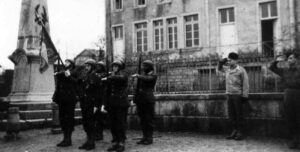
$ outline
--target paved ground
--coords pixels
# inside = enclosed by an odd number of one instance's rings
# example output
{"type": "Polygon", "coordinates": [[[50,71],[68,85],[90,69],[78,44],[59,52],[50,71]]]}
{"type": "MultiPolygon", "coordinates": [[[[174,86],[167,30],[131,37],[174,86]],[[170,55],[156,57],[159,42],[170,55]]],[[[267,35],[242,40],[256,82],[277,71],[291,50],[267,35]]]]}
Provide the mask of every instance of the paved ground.
{"type": "MultiPolygon", "coordinates": [[[[129,152],[293,152],[287,148],[285,140],[281,139],[259,138],[250,137],[243,141],[232,141],[224,140],[224,137],[219,135],[204,135],[193,133],[155,133],[155,140],[153,145],[147,146],[136,145],[137,139],[140,135],[140,132],[134,131],[128,131],[128,139],[126,145],[126,151],[129,152]]],[[[3,138],[5,134],[4,132],[0,132],[0,151],[3,152],[81,152],[78,148],[85,140],[85,135],[81,127],[77,127],[73,135],[73,146],[66,148],[58,148],[54,145],[61,140],[61,134],[57,135],[51,135],[49,129],[35,130],[25,131],[20,134],[21,138],[20,140],[12,142],[5,142],[3,138]]],[[[95,152],[104,152],[110,144],[110,135],[109,131],[105,131],[105,137],[104,141],[98,141],[96,144],[96,148],[95,152]]]]}

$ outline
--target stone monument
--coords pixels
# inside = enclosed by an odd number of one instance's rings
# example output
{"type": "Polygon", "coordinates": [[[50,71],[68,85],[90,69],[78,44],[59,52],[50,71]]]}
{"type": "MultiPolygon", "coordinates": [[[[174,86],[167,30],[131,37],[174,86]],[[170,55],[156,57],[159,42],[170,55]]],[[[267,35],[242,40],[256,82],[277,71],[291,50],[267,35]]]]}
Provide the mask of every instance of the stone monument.
{"type": "MultiPolygon", "coordinates": [[[[20,17],[17,48],[14,52],[10,57],[15,64],[14,72],[13,83],[10,95],[7,97],[7,101],[9,101],[12,106],[20,107],[20,114],[21,118],[27,125],[31,123],[43,123],[47,122],[47,119],[51,118],[51,109],[52,95],[55,89],[53,72],[54,74],[53,64],[53,60],[49,59],[48,69],[41,73],[39,70],[40,66],[41,32],[41,26],[36,23],[36,12],[43,11],[47,15],[48,13],[47,0],[22,0],[21,12],[20,17]]],[[[49,24],[45,24],[46,27],[49,32],[49,24]]]]}

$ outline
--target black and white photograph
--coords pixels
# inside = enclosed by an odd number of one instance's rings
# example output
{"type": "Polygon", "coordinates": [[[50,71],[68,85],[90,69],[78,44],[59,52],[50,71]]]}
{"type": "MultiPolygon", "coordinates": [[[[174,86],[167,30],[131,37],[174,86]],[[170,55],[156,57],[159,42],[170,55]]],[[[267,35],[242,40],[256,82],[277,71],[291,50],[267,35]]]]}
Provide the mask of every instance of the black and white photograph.
{"type": "Polygon", "coordinates": [[[300,0],[0,0],[0,152],[7,152],[195,152],[300,152],[300,0]]]}

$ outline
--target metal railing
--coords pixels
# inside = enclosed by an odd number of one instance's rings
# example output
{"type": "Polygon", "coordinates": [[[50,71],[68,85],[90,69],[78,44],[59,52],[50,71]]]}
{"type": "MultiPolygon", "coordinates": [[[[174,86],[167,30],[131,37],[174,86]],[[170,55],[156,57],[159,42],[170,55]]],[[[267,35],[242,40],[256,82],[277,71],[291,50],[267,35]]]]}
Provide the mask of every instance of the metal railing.
{"type": "MultiPolygon", "coordinates": [[[[198,58],[180,59],[170,60],[166,59],[162,60],[154,60],[155,64],[155,71],[158,77],[155,89],[155,93],[160,94],[178,94],[201,93],[220,93],[225,92],[225,76],[218,73],[216,69],[217,67],[218,59],[215,57],[207,57],[205,58],[198,58]]],[[[246,70],[248,74],[249,80],[250,89],[250,93],[282,92],[282,89],[280,83],[280,79],[272,72],[268,70],[269,65],[273,58],[274,57],[260,55],[241,56],[239,61],[239,65],[243,66],[246,70]]],[[[130,74],[136,73],[137,69],[137,63],[133,61],[126,62],[127,68],[127,73],[130,74]]],[[[129,90],[131,94],[136,82],[131,77],[130,81],[129,90]]]]}

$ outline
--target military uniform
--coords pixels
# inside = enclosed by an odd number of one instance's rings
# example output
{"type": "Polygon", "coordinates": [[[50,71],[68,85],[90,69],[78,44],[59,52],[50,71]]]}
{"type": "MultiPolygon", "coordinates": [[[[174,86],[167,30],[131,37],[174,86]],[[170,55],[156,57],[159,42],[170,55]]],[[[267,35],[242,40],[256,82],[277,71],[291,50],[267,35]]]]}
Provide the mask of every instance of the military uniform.
{"type": "MultiPolygon", "coordinates": [[[[128,99],[127,84],[128,86],[128,77],[124,74],[119,71],[112,75],[108,77],[107,78],[107,88],[109,92],[108,96],[108,100],[105,107],[108,112],[110,123],[111,132],[112,136],[112,140],[113,146],[108,149],[108,151],[114,151],[112,150],[123,151],[124,149],[124,143],[126,139],[126,138],[127,116],[129,104],[128,99]]],[[[124,65],[120,62],[115,62],[111,65],[117,64],[121,70],[124,65]]]]}
{"type": "MultiPolygon", "coordinates": [[[[221,72],[225,73],[226,81],[226,90],[227,98],[228,110],[229,118],[231,122],[233,129],[232,134],[225,139],[229,139],[242,140],[244,137],[243,132],[242,134],[244,120],[243,117],[243,104],[247,102],[249,91],[249,83],[248,76],[246,70],[242,67],[238,65],[233,66],[228,69],[223,69],[223,65],[226,61],[225,62],[224,60],[219,62],[218,67],[218,71],[221,72]]],[[[228,59],[233,60],[237,60],[239,56],[235,53],[229,53],[228,58],[228,59]]]]}
{"type": "Polygon", "coordinates": [[[157,78],[153,71],[153,63],[150,61],[144,61],[143,64],[145,66],[151,66],[151,67],[150,71],[145,71],[143,75],[139,75],[137,76],[138,82],[139,84],[137,93],[134,99],[135,104],[137,105],[137,109],[138,115],[140,119],[140,123],[143,134],[143,138],[142,139],[138,144],[151,144],[153,141],[154,118],[155,114],[155,97],[153,93],[157,78]]]}
{"type": "Polygon", "coordinates": [[[107,114],[102,112],[101,109],[101,107],[105,105],[104,98],[106,94],[106,84],[100,80],[105,77],[106,77],[105,64],[101,61],[97,63],[99,69],[97,69],[96,74],[97,77],[100,81],[98,83],[97,91],[98,93],[96,97],[96,105],[97,109],[94,115],[95,131],[95,139],[98,140],[102,140],[103,138],[103,132],[105,123],[107,118],[107,114]]]}
{"type": "Polygon", "coordinates": [[[59,118],[61,127],[64,134],[64,138],[62,142],[58,144],[57,145],[57,146],[62,147],[70,146],[71,144],[71,135],[74,130],[74,114],[76,102],[78,101],[78,96],[75,89],[76,85],[76,81],[73,77],[74,71],[74,64],[71,60],[69,61],[73,63],[72,68],[67,69],[70,71],[71,75],[66,77],[65,72],[66,71],[59,72],[55,74],[56,82],[56,88],[52,100],[57,103],[59,107],[59,118]]]}
{"type": "Polygon", "coordinates": [[[94,144],[95,139],[95,135],[94,116],[94,107],[99,106],[97,102],[97,96],[99,95],[98,91],[98,87],[100,79],[98,79],[94,70],[95,62],[94,60],[89,60],[84,64],[90,64],[93,68],[89,71],[87,72],[85,77],[82,80],[82,99],[80,102],[82,116],[83,128],[87,135],[87,140],[83,145],[78,148],[80,149],[84,149],[88,150],[96,148],[95,147],[95,142],[94,144]]]}
{"type": "Polygon", "coordinates": [[[283,84],[284,88],[284,105],[285,119],[286,119],[290,135],[292,139],[292,141],[289,146],[291,147],[289,148],[296,148],[300,143],[299,144],[300,136],[300,111],[299,113],[300,105],[299,99],[300,97],[300,67],[298,66],[287,68],[278,68],[277,65],[278,61],[274,61],[269,68],[272,71],[281,77],[282,79],[283,84]]]}

